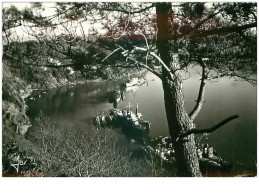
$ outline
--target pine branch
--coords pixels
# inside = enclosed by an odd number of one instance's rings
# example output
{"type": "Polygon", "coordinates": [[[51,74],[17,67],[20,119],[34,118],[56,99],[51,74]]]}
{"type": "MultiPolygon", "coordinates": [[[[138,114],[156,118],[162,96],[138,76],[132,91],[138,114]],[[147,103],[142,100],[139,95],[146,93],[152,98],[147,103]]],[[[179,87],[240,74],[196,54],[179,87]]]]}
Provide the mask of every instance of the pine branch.
{"type": "Polygon", "coordinates": [[[235,118],[239,118],[239,115],[234,115],[232,116],[231,116],[227,118],[210,128],[206,129],[201,129],[201,130],[194,128],[196,129],[192,129],[189,131],[185,132],[181,134],[180,134],[179,138],[182,138],[192,134],[196,134],[211,133],[224,125],[232,120],[237,119],[235,118]]]}

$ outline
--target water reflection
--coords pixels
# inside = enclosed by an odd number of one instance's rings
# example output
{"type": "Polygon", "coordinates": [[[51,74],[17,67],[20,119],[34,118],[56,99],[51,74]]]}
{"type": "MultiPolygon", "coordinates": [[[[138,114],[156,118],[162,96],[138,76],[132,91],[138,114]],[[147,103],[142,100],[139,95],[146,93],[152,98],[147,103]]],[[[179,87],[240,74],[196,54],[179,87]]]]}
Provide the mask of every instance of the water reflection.
{"type": "MultiPolygon", "coordinates": [[[[97,113],[108,112],[114,105],[120,109],[125,109],[129,102],[133,105],[139,105],[139,110],[143,115],[145,119],[151,122],[150,136],[169,136],[163,100],[163,91],[161,81],[154,75],[147,73],[146,76],[148,82],[141,86],[124,89],[125,95],[125,100],[120,102],[115,105],[109,102],[109,98],[117,88],[122,90],[121,84],[109,81],[101,83],[95,83],[72,87],[61,88],[44,93],[40,92],[35,92],[35,97],[40,93],[42,97],[35,100],[28,99],[29,109],[28,114],[32,119],[41,111],[48,116],[54,121],[61,124],[68,121],[72,122],[75,127],[82,128],[88,123],[92,121],[92,116],[97,113]]],[[[205,97],[205,101],[199,115],[195,120],[195,122],[198,128],[205,128],[210,127],[227,117],[236,114],[240,115],[240,118],[233,121],[220,128],[220,129],[208,136],[208,143],[213,146],[221,157],[228,161],[233,162],[234,168],[239,169],[243,166],[256,171],[256,149],[257,145],[256,116],[256,88],[246,82],[237,81],[227,78],[222,78],[219,82],[206,84],[205,97]]],[[[198,94],[200,81],[200,76],[197,72],[199,68],[193,68],[190,72],[190,79],[184,81],[184,92],[187,111],[191,111],[195,105],[198,94]]]]}

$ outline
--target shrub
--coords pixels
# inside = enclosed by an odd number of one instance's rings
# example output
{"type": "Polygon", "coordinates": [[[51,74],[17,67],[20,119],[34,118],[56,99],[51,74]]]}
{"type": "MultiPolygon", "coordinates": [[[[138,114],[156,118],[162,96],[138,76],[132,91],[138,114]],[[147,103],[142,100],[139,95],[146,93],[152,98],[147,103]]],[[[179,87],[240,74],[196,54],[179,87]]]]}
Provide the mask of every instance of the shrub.
{"type": "Polygon", "coordinates": [[[33,131],[33,136],[29,139],[32,139],[39,149],[37,155],[43,165],[41,167],[44,174],[56,176],[78,176],[87,177],[91,176],[96,177],[101,177],[141,176],[159,176],[165,172],[154,164],[154,160],[144,156],[143,158],[131,158],[131,153],[129,149],[123,146],[119,146],[117,140],[115,132],[110,129],[97,129],[89,127],[87,130],[76,130],[71,125],[67,125],[66,128],[60,129],[50,122],[49,119],[41,115],[36,119],[37,123],[33,131]]]}

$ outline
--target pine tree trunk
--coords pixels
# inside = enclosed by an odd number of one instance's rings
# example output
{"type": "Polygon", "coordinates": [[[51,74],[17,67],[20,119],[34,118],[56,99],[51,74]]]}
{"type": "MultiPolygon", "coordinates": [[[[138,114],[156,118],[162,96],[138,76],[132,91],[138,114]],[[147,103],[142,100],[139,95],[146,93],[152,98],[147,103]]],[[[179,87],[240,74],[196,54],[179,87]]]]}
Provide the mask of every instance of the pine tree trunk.
{"type": "Polygon", "coordinates": [[[188,131],[195,127],[195,126],[190,119],[186,111],[185,107],[185,103],[183,93],[183,85],[182,81],[177,79],[173,82],[166,78],[163,78],[164,99],[167,119],[169,128],[169,131],[173,141],[176,154],[176,160],[178,172],[178,176],[201,176],[194,138],[194,135],[191,135],[182,139],[177,139],[180,133],[188,131]]]}
{"type": "Polygon", "coordinates": [[[185,104],[183,92],[183,83],[180,74],[176,71],[179,67],[179,63],[171,53],[177,53],[177,49],[174,44],[174,41],[172,35],[173,25],[173,19],[171,13],[171,3],[156,3],[157,25],[158,30],[157,41],[157,46],[160,56],[163,61],[174,73],[172,78],[166,69],[162,68],[162,80],[164,92],[164,100],[167,118],[169,129],[170,134],[172,138],[176,155],[176,161],[178,172],[178,176],[194,176],[196,177],[201,176],[196,148],[195,144],[194,135],[190,135],[186,137],[178,139],[180,133],[188,131],[195,127],[188,115],[185,108],[185,104]]]}

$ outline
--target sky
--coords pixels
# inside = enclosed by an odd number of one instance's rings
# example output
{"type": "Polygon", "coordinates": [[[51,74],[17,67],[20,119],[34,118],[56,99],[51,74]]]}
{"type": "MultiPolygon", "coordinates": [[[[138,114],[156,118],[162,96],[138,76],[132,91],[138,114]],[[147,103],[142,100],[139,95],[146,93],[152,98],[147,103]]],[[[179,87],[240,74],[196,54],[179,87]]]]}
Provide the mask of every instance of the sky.
{"type": "MultiPolygon", "coordinates": [[[[31,36],[24,32],[28,31],[31,32],[28,28],[26,28],[24,24],[24,26],[18,27],[14,29],[11,30],[13,30],[12,35],[12,39],[15,40],[22,37],[22,41],[32,40],[36,40],[36,38],[31,36]]],[[[35,13],[39,12],[42,16],[46,17],[51,16],[55,14],[55,10],[56,4],[54,3],[47,3],[43,2],[42,5],[44,7],[44,11],[34,9],[35,13]]],[[[19,2],[15,3],[11,2],[6,2],[2,3],[3,8],[8,8],[12,6],[15,6],[17,9],[22,10],[26,8],[26,7],[30,8],[32,7],[31,3],[19,2]]],[[[104,33],[105,31],[100,29],[102,25],[99,23],[94,23],[92,27],[89,22],[83,22],[82,24],[84,32],[85,35],[88,36],[89,30],[89,28],[94,27],[100,33],[104,33]]],[[[82,36],[81,30],[79,26],[76,29],[77,35],[82,36]]],[[[60,36],[62,27],[58,26],[57,31],[61,31],[58,33],[60,36]]],[[[44,31],[42,34],[45,34],[43,33],[50,35],[50,33],[44,31]]],[[[67,32],[63,31],[65,35],[67,32]]],[[[71,26],[69,29],[73,29],[71,26]]]]}
{"type": "MultiPolygon", "coordinates": [[[[32,31],[28,30],[30,29],[25,27],[26,26],[20,26],[22,27],[18,27],[12,30],[12,39],[14,40],[18,40],[18,37],[23,40],[22,41],[32,40],[36,40],[36,38],[29,35],[25,32],[27,31],[31,33],[32,31]]],[[[51,16],[55,14],[55,11],[56,3],[44,3],[43,1],[42,5],[44,9],[43,11],[41,10],[35,10],[34,8],[35,13],[39,12],[42,16],[46,17],[51,16]]],[[[32,7],[31,3],[19,2],[15,3],[11,2],[12,3],[3,2],[2,5],[3,8],[10,8],[11,6],[15,6],[17,9],[22,10],[26,8],[30,8],[32,7]]],[[[88,31],[90,27],[89,23],[85,22],[81,24],[86,35],[87,36],[89,31],[88,31]]],[[[79,26],[76,30],[79,36],[82,35],[80,27],[79,26]]],[[[59,29],[57,29],[61,32],[59,33],[60,35],[62,31],[60,27],[59,29]]],[[[43,31],[43,34],[47,32],[43,31]]],[[[5,41],[3,41],[3,44],[5,44],[5,41]]],[[[99,25],[94,25],[97,26],[99,25]]],[[[40,29],[35,29],[38,30],[40,29]]]]}
{"type": "MultiPolygon", "coordinates": [[[[13,2],[11,3],[3,2],[2,4],[3,8],[7,8],[12,6],[13,5],[19,9],[20,10],[21,10],[27,7],[29,8],[31,7],[31,3],[18,2],[14,3],[13,2]]],[[[55,12],[55,3],[43,3],[41,4],[45,7],[45,11],[44,11],[40,13],[44,16],[49,16],[55,13],[54,10],[55,12]]]]}

